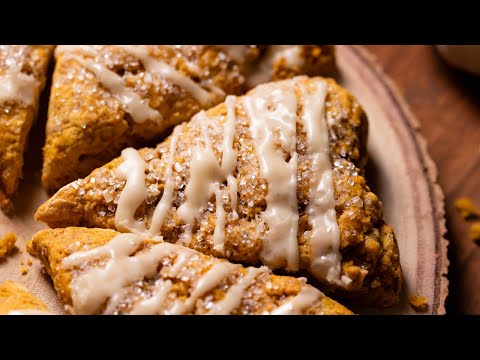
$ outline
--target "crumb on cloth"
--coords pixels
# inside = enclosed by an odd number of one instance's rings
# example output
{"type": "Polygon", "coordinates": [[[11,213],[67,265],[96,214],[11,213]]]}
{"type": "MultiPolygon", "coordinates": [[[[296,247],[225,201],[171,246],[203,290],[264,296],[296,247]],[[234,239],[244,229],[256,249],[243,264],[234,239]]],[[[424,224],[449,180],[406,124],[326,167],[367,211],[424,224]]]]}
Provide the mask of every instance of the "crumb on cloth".
{"type": "Polygon", "coordinates": [[[470,239],[480,245],[480,222],[476,222],[472,224],[470,228],[470,239]]]}
{"type": "Polygon", "coordinates": [[[412,308],[417,312],[425,312],[427,311],[429,307],[428,303],[428,299],[425,297],[414,294],[415,295],[411,295],[408,297],[408,301],[412,308]]]}
{"type": "Polygon", "coordinates": [[[15,234],[13,233],[7,233],[4,237],[0,239],[0,258],[3,257],[9,253],[15,246],[16,241],[17,239],[15,234]]]}
{"type": "Polygon", "coordinates": [[[470,199],[466,197],[462,197],[457,199],[454,204],[457,210],[464,219],[467,219],[476,217],[480,217],[480,211],[473,203],[470,199]]]}
{"type": "Polygon", "coordinates": [[[24,266],[21,266],[20,269],[21,275],[26,275],[28,272],[28,268],[24,266]]]}

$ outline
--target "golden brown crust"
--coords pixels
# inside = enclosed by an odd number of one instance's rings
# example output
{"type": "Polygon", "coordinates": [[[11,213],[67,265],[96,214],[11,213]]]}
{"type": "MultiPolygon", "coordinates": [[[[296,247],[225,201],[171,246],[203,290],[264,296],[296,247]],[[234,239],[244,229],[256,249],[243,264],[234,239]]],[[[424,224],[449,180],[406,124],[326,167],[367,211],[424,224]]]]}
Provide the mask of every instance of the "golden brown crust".
{"type": "Polygon", "coordinates": [[[408,297],[408,301],[412,308],[417,312],[424,312],[428,311],[429,306],[428,302],[428,298],[414,294],[415,295],[411,295],[408,297]]]}
{"type": "Polygon", "coordinates": [[[467,219],[476,218],[480,217],[480,211],[475,205],[470,198],[463,197],[461,198],[456,199],[454,204],[457,210],[464,219],[467,219]]]}
{"type": "Polygon", "coordinates": [[[47,306],[40,300],[33,295],[22,285],[18,283],[11,281],[7,281],[0,285],[0,315],[7,315],[10,311],[19,310],[36,310],[41,311],[48,312],[47,306]]]}
{"type": "Polygon", "coordinates": [[[6,235],[1,238],[0,239],[0,258],[1,258],[8,254],[15,246],[15,244],[17,239],[15,234],[11,233],[7,233],[6,235]]]}
{"type": "Polygon", "coordinates": [[[23,156],[29,132],[37,114],[40,93],[45,85],[49,61],[54,46],[18,45],[1,45],[0,50],[0,76],[5,74],[13,62],[24,74],[33,76],[39,83],[39,91],[31,105],[27,105],[15,100],[0,101],[0,208],[10,209],[12,205],[12,198],[15,194],[22,176],[23,162],[23,156]]]}
{"type": "MultiPolygon", "coordinates": [[[[50,100],[46,144],[44,150],[43,184],[50,193],[72,181],[85,176],[94,169],[119,155],[122,149],[129,146],[137,147],[144,146],[155,140],[159,140],[174,126],[189,119],[200,110],[220,103],[224,99],[224,95],[216,95],[210,104],[200,104],[189,92],[168,81],[145,81],[143,64],[137,58],[114,46],[105,46],[100,49],[100,56],[94,61],[100,61],[113,71],[123,76],[127,85],[149,101],[150,106],[160,112],[164,118],[161,122],[149,121],[140,124],[133,121],[123,108],[99,82],[75,60],[68,56],[58,55],[50,100]],[[106,61],[103,55],[108,56],[110,60],[106,61]]],[[[234,61],[218,48],[209,46],[173,46],[161,45],[152,47],[151,55],[175,67],[177,71],[191,78],[198,83],[209,83],[221,89],[227,94],[240,95],[246,90],[245,79],[249,65],[261,55],[260,47],[252,46],[247,54],[245,63],[239,64],[234,61]]],[[[304,48],[305,65],[299,68],[286,68],[281,64],[275,64],[275,78],[284,78],[305,73],[316,75],[328,74],[334,65],[333,51],[330,46],[311,45],[304,48]]],[[[92,58],[80,52],[76,56],[92,58]]]]}
{"type": "MultiPolygon", "coordinates": [[[[362,109],[350,93],[340,87],[332,80],[327,80],[328,86],[326,116],[331,125],[330,146],[335,192],[337,218],[340,230],[340,250],[343,258],[342,273],[353,280],[346,291],[328,284],[321,284],[322,290],[359,300],[367,303],[387,306],[397,302],[401,284],[401,271],[397,246],[392,228],[384,224],[382,218],[382,206],[376,195],[371,192],[355,163],[360,166],[365,164],[365,140],[367,129],[366,117],[362,109]]],[[[212,208],[205,212],[195,227],[191,247],[203,253],[253,265],[259,265],[263,237],[266,230],[259,218],[265,209],[268,184],[260,175],[260,170],[254,151],[254,146],[249,130],[249,120],[238,100],[236,132],[234,146],[238,156],[235,176],[238,184],[238,219],[227,217],[226,228],[225,255],[214,249],[212,239],[216,221],[214,206],[215,201],[211,198],[212,208]]],[[[122,161],[120,157],[96,170],[89,177],[66,186],[39,208],[35,218],[53,227],[80,226],[108,228],[115,229],[114,215],[119,195],[125,185],[115,177],[114,170],[122,161]]],[[[309,267],[311,247],[307,234],[309,230],[308,216],[305,212],[310,190],[310,159],[306,153],[306,137],[299,123],[297,142],[297,151],[299,155],[297,197],[300,218],[298,236],[300,259],[300,269],[307,271],[309,267]]],[[[144,149],[139,152],[147,162],[147,181],[148,193],[147,200],[137,211],[136,216],[143,219],[149,225],[154,209],[162,194],[164,183],[164,176],[169,148],[171,137],[154,149],[144,149]]],[[[175,186],[174,205],[179,206],[183,200],[183,190],[188,179],[189,152],[200,132],[198,121],[191,121],[185,128],[179,140],[175,157],[176,167],[174,175],[180,177],[175,186]]],[[[162,234],[167,242],[177,242],[182,231],[182,221],[174,211],[170,211],[162,226],[162,234]]],[[[227,108],[222,104],[206,112],[213,126],[224,124],[227,108]]],[[[210,138],[214,149],[221,144],[221,134],[210,138]]],[[[232,212],[228,201],[224,210],[232,212]]],[[[305,79],[306,84],[320,79],[305,79]]],[[[221,158],[220,152],[215,150],[216,157],[221,158]]]]}
{"type": "Polygon", "coordinates": [[[273,71],[272,80],[279,80],[291,78],[298,75],[317,76],[333,76],[336,72],[335,49],[333,45],[304,45],[300,47],[302,61],[301,65],[290,65],[286,60],[281,58],[277,61],[273,63],[273,71]]]}
{"type": "MultiPolygon", "coordinates": [[[[72,279],[72,270],[67,270],[62,264],[63,259],[73,253],[95,248],[106,244],[119,233],[111,230],[78,228],[72,228],[44,230],[36,234],[27,246],[27,250],[34,256],[38,257],[53,279],[55,287],[61,300],[67,307],[72,305],[71,289],[72,279]]],[[[245,297],[239,306],[231,314],[259,314],[265,311],[271,311],[290,298],[298,295],[304,283],[300,280],[291,277],[266,274],[258,276],[249,288],[251,295],[245,297]]],[[[319,301],[305,311],[309,314],[342,315],[352,314],[348,309],[329,298],[320,294],[319,301]]],[[[229,277],[217,287],[203,295],[196,303],[195,308],[192,313],[197,314],[203,314],[207,312],[206,299],[210,297],[215,301],[223,298],[227,288],[236,282],[229,277]]],[[[212,264],[225,261],[198,254],[199,259],[195,261],[193,271],[200,275],[205,273],[212,264]]],[[[173,289],[178,299],[188,296],[191,286],[188,280],[169,277],[169,280],[173,282],[173,289]]],[[[235,276],[242,276],[248,271],[244,268],[239,267],[235,276]]],[[[119,314],[129,314],[129,308],[120,306],[119,314]]],[[[142,279],[144,285],[134,285],[143,289],[151,279],[142,279]]],[[[142,248],[148,247],[151,241],[146,239],[142,248]]],[[[131,297],[128,302],[129,306],[136,301],[131,297]]],[[[158,273],[161,274],[162,266],[159,264],[158,273]]],[[[187,267],[193,266],[192,263],[187,263],[187,267]]],[[[77,268],[73,271],[83,271],[77,268]]],[[[87,265],[82,265],[83,270],[87,265]]]]}

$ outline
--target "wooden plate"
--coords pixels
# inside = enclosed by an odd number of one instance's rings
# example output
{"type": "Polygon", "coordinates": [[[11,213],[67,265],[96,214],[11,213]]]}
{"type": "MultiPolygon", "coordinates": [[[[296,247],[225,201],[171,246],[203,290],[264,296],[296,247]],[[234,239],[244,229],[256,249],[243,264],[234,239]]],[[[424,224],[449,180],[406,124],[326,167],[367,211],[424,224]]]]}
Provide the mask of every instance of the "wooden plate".
{"type": "MultiPolygon", "coordinates": [[[[399,244],[405,282],[401,302],[396,306],[388,310],[359,309],[360,313],[408,314],[413,313],[407,302],[407,296],[414,293],[428,297],[430,306],[429,314],[445,314],[444,304],[448,291],[448,281],[446,277],[448,262],[446,253],[447,242],[444,238],[445,228],[443,195],[436,181],[436,168],[427,152],[425,142],[418,132],[418,124],[399,92],[376,64],[370,53],[360,46],[337,46],[341,84],[351,90],[365,108],[370,120],[369,152],[370,160],[368,175],[371,186],[384,203],[386,221],[394,226],[399,244]]],[[[64,313],[53,287],[50,278],[42,270],[37,260],[30,268],[26,263],[30,256],[25,251],[24,243],[37,231],[45,227],[32,219],[37,207],[48,198],[40,184],[41,152],[43,141],[44,117],[32,130],[31,141],[26,155],[25,178],[15,203],[16,211],[10,218],[0,212],[0,236],[11,230],[18,235],[18,251],[0,262],[0,282],[7,280],[16,280],[26,285],[33,293],[46,302],[54,312],[64,313]],[[20,274],[21,260],[29,270],[24,276],[20,274]]]]}

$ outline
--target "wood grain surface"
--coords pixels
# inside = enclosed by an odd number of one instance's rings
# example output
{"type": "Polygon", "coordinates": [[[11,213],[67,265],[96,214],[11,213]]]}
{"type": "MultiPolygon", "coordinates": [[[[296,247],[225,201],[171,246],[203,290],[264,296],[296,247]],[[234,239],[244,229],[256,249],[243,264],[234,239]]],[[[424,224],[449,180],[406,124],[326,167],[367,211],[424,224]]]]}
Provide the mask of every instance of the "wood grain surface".
{"type": "Polygon", "coordinates": [[[480,208],[480,79],[451,69],[440,59],[433,46],[366,46],[377,58],[380,64],[397,85],[421,124],[421,132],[427,141],[430,155],[438,166],[438,180],[445,194],[446,202],[447,233],[446,237],[450,240],[449,253],[451,264],[449,272],[450,284],[450,294],[447,300],[447,313],[480,314],[480,246],[476,245],[469,239],[468,234],[470,224],[461,218],[455,210],[453,203],[456,198],[466,196],[472,200],[480,208]]]}

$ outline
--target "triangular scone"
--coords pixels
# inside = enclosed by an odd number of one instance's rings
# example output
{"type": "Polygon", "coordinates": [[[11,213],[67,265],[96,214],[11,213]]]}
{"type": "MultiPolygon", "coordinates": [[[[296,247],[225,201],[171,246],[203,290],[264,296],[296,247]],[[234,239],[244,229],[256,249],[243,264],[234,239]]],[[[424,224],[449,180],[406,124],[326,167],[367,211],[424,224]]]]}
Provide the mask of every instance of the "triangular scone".
{"type": "Polygon", "coordinates": [[[23,157],[30,130],[33,122],[36,117],[38,109],[40,94],[45,85],[49,60],[53,50],[53,46],[47,45],[0,45],[0,208],[10,208],[12,204],[12,198],[15,194],[22,176],[23,162],[23,157]]]}
{"type": "Polygon", "coordinates": [[[153,140],[158,140],[175,125],[188,120],[200,110],[209,108],[221,102],[229,94],[243,94],[247,86],[245,77],[261,65],[266,67],[263,72],[268,78],[315,72],[319,75],[330,72],[335,63],[331,46],[291,46],[277,48],[273,53],[264,47],[244,45],[239,46],[143,45],[63,45],[56,48],[56,63],[50,100],[42,180],[45,187],[51,192],[72,181],[85,176],[92,170],[119,155],[121,150],[128,146],[144,146],[153,140]],[[268,55],[268,61],[261,61],[264,54],[268,55]]]}
{"type": "Polygon", "coordinates": [[[398,250],[392,228],[383,223],[382,206],[376,195],[372,193],[355,165],[364,163],[367,120],[360,106],[349,93],[333,81],[320,78],[297,77],[293,79],[261,85],[242,97],[228,97],[225,103],[195,116],[189,123],[178,126],[170,137],[154,149],[124,149],[121,157],[98,169],[85,179],[76,181],[66,186],[38,209],[36,219],[54,227],[79,226],[109,228],[153,235],[162,235],[166,241],[183,244],[204,253],[251,265],[261,264],[293,273],[302,273],[323,283],[322,290],[339,294],[372,304],[389,306],[397,301],[401,284],[401,272],[398,250]]]}
{"type": "Polygon", "coordinates": [[[79,228],[45,230],[37,233],[28,245],[28,251],[39,258],[51,276],[60,298],[70,313],[77,314],[215,314],[219,315],[236,314],[240,315],[259,314],[305,314],[346,315],[351,313],[348,309],[332,300],[313,287],[306,284],[304,279],[273,275],[267,267],[247,268],[205,255],[182,246],[145,238],[134,234],[121,234],[112,230],[79,228]]]}
{"type": "Polygon", "coordinates": [[[7,281],[0,285],[0,315],[32,315],[49,314],[49,311],[46,305],[40,300],[33,295],[22,285],[13,281],[7,281]]]}

